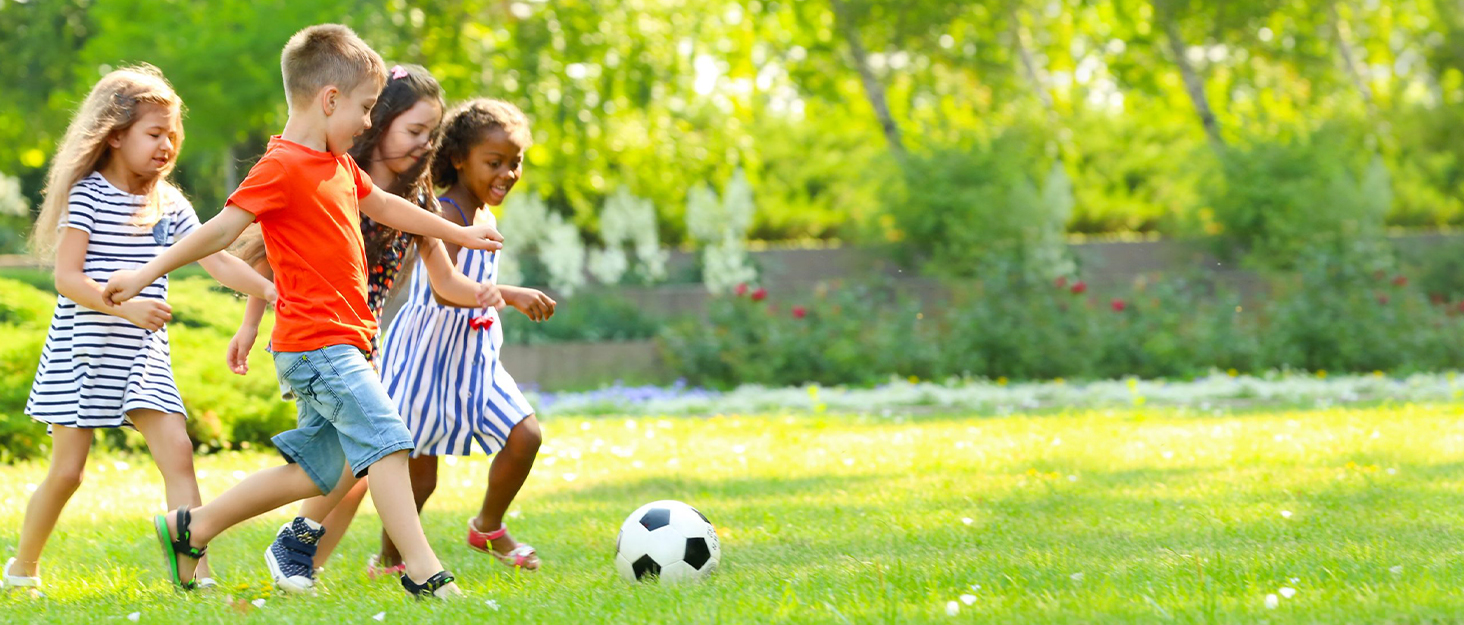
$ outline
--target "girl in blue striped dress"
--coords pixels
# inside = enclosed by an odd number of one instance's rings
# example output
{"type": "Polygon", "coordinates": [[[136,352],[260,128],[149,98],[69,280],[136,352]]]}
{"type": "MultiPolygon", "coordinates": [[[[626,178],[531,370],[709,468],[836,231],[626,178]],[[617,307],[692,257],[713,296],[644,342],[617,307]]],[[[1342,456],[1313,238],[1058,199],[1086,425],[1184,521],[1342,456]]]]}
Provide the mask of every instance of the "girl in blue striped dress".
{"type": "MultiPolygon", "coordinates": [[[[489,471],[489,484],[479,514],[467,520],[467,543],[517,569],[536,570],[541,563],[534,549],[509,537],[502,518],[530,472],[542,439],[540,428],[531,408],[500,361],[503,337],[498,310],[453,308],[436,303],[419,267],[410,281],[409,299],[386,331],[381,364],[384,385],[406,419],[416,444],[411,463],[412,483],[419,509],[436,487],[437,457],[445,455],[469,455],[474,444],[495,457],[489,471]]],[[[532,141],[527,119],[519,109],[500,100],[477,99],[458,106],[446,117],[440,146],[433,160],[433,181],[449,189],[440,199],[443,216],[460,224],[495,223],[488,206],[499,206],[522,175],[523,153],[532,141]]],[[[551,317],[556,302],[538,290],[499,284],[503,301],[537,322],[551,317]]],[[[448,247],[463,274],[476,281],[498,281],[499,254],[448,247]]],[[[380,565],[391,566],[401,559],[384,536],[380,565]]]]}
{"type": "MultiPolygon", "coordinates": [[[[101,287],[115,271],[140,267],[200,225],[192,206],[168,180],[182,143],[181,100],[156,68],[145,66],[110,72],[95,85],[72,121],[51,163],[43,204],[31,241],[40,256],[54,255],[57,302],[25,412],[47,426],[53,438],[49,471],[27,506],[16,555],[4,565],[2,585],[39,588],[39,558],[63,508],[79,487],[95,429],[129,426],[142,433],[164,480],[168,508],[201,504],[192,461],[192,445],[185,427],[185,410],[172,374],[166,324],[171,318],[166,275],[144,289],[139,297],[117,306],[104,301],[101,287]]],[[[273,285],[235,257],[220,252],[199,263],[223,285],[273,302],[273,285]]],[[[206,563],[199,563],[199,586],[212,586],[206,563]]]]}

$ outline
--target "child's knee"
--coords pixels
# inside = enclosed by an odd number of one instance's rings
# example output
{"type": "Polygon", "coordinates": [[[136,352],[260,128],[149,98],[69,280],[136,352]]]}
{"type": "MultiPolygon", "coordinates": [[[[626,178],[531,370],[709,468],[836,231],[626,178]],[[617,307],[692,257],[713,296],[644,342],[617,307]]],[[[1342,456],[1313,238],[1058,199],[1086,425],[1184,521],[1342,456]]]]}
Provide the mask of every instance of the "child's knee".
{"type": "Polygon", "coordinates": [[[68,466],[52,465],[48,473],[48,480],[52,486],[67,492],[74,491],[83,483],[85,474],[84,465],[68,466]]]}
{"type": "Polygon", "coordinates": [[[536,454],[542,443],[542,432],[537,420],[531,416],[517,424],[512,430],[509,437],[509,444],[516,451],[520,453],[536,454]]]}

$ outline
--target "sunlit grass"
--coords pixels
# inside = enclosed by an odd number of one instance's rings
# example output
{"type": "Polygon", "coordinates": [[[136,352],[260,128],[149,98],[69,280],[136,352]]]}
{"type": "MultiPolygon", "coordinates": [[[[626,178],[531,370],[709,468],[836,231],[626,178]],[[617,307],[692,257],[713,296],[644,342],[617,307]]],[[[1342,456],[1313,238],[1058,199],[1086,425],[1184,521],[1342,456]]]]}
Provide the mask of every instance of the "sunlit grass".
{"type": "MultiPolygon", "coordinates": [[[[65,514],[42,567],[50,598],[36,600],[13,592],[0,599],[0,621],[123,622],[136,611],[140,622],[369,622],[372,616],[442,622],[474,617],[517,622],[1258,622],[1362,622],[1454,619],[1464,604],[1455,589],[1464,572],[1457,541],[1464,435],[1453,405],[1274,412],[1198,417],[1170,411],[1102,411],[1038,416],[972,417],[749,416],[696,419],[556,417],[545,421],[546,447],[509,524],[517,537],[537,546],[546,566],[538,575],[517,575],[462,544],[462,526],[481,498],[488,463],[481,455],[445,467],[425,520],[435,547],[469,592],[468,599],[448,604],[410,602],[394,583],[369,583],[361,568],[380,531],[374,513],[364,513],[324,577],[327,591],[315,599],[276,596],[259,555],[291,508],[225,533],[211,548],[224,591],[212,596],[180,595],[169,589],[147,519],[162,506],[162,485],[145,456],[95,457],[85,484],[65,514]],[[629,586],[616,578],[611,560],[617,526],[637,505],[665,497],[699,506],[718,527],[724,548],[722,569],[707,583],[683,587],[629,586]]],[[[43,463],[0,468],[0,547],[12,552],[29,487],[42,479],[43,463]]],[[[204,457],[198,462],[206,498],[217,495],[245,472],[276,462],[271,453],[245,452],[204,457]]]]}

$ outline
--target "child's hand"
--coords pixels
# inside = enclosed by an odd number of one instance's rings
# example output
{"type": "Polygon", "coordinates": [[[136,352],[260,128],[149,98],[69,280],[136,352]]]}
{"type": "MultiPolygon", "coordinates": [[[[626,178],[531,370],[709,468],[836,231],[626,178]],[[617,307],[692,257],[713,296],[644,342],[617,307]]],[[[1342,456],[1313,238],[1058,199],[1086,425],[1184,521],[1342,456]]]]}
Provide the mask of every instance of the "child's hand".
{"type": "Polygon", "coordinates": [[[550,318],[554,313],[557,303],[542,292],[534,289],[520,288],[503,295],[506,303],[523,313],[535,322],[541,322],[550,318]]]}
{"type": "Polygon", "coordinates": [[[465,226],[458,230],[459,239],[453,242],[465,248],[495,251],[502,249],[503,236],[493,227],[486,224],[480,224],[471,226],[465,226]]]}
{"type": "Polygon", "coordinates": [[[140,293],[150,282],[144,282],[138,272],[134,270],[118,270],[111,275],[103,291],[103,301],[112,305],[119,305],[131,299],[140,293]]]}
{"type": "Polygon", "coordinates": [[[171,318],[171,307],[164,301],[152,299],[137,299],[120,304],[120,312],[122,317],[132,323],[144,329],[151,331],[156,331],[162,328],[171,318]]]}
{"type": "Polygon", "coordinates": [[[480,308],[493,308],[500,311],[507,305],[503,294],[496,284],[489,282],[483,282],[478,285],[477,301],[480,308]]]}
{"type": "Polygon", "coordinates": [[[226,359],[229,369],[239,375],[245,375],[248,371],[247,358],[257,337],[257,327],[246,325],[240,328],[228,345],[226,359]]]}
{"type": "Polygon", "coordinates": [[[273,309],[276,305],[278,297],[278,293],[272,281],[267,289],[265,300],[267,303],[269,308],[273,309]]]}

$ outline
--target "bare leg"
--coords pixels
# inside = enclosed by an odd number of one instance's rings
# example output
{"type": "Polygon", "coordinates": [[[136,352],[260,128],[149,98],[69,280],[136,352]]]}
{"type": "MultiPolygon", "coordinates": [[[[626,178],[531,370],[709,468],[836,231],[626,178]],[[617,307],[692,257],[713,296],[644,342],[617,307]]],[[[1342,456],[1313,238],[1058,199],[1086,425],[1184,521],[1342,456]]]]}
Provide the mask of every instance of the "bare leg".
{"type": "MultiPolygon", "coordinates": [[[[488,487],[479,514],[473,521],[475,527],[481,531],[492,532],[502,527],[504,514],[520,490],[532,468],[542,441],[542,433],[536,418],[531,414],[513,428],[502,449],[496,454],[490,466],[488,487]]],[[[493,550],[506,554],[518,544],[512,537],[505,535],[492,541],[493,550]]]]}
{"type": "MultiPolygon", "coordinates": [[[[287,464],[256,472],[207,504],[192,510],[191,544],[196,547],[202,547],[219,534],[236,524],[301,499],[321,494],[319,488],[297,464],[287,464]]],[[[179,577],[186,581],[194,578],[196,562],[184,555],[178,554],[179,577]]],[[[167,525],[171,536],[177,536],[176,515],[166,514],[167,525]]]]}
{"type": "MultiPolygon", "coordinates": [[[[416,508],[419,514],[428,498],[432,495],[436,488],[437,480],[438,458],[434,456],[421,456],[409,459],[408,466],[416,508]]],[[[384,530],[381,537],[382,546],[379,561],[383,566],[393,566],[399,564],[403,561],[402,556],[384,530]]]]}
{"type": "MultiPolygon", "coordinates": [[[[142,409],[129,412],[134,424],[147,442],[151,454],[164,480],[166,501],[169,511],[181,506],[196,507],[202,503],[193,462],[193,447],[182,415],[142,409]]],[[[196,573],[197,577],[206,577],[210,574],[206,558],[200,562],[196,573]]]]}
{"type": "MultiPolygon", "coordinates": [[[[317,569],[323,567],[340,543],[344,535],[350,526],[368,489],[368,480],[364,478],[357,480],[352,477],[353,484],[347,488],[344,482],[337,489],[346,489],[344,496],[321,522],[326,531],[318,544],[314,565],[317,569]]],[[[301,516],[306,516],[306,508],[311,505],[311,499],[302,506],[301,516]]]]}
{"type": "Polygon", "coordinates": [[[39,561],[43,548],[54,529],[63,508],[81,484],[88,453],[93,440],[93,430],[54,426],[52,436],[52,459],[46,478],[40,484],[28,503],[18,543],[15,567],[9,574],[24,576],[38,576],[39,561]]]}
{"type": "MultiPolygon", "coordinates": [[[[399,451],[382,458],[370,467],[370,492],[384,529],[402,555],[407,569],[407,577],[418,583],[422,583],[441,570],[442,566],[424,535],[414,503],[408,467],[408,451],[399,451]]],[[[450,584],[441,589],[440,594],[458,594],[462,593],[455,584],[450,584]]]]}

